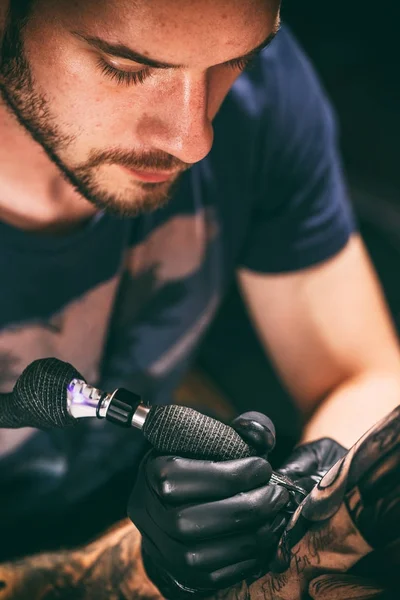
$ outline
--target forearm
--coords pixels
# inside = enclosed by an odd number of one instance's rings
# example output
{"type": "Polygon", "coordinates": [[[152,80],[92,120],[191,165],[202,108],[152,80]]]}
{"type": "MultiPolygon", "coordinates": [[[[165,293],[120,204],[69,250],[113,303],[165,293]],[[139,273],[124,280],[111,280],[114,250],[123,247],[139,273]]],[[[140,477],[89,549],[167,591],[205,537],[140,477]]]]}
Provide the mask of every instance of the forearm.
{"type": "Polygon", "coordinates": [[[309,442],[324,437],[331,437],[347,448],[351,447],[364,433],[394,408],[400,404],[400,374],[367,372],[359,376],[348,379],[331,393],[318,407],[308,422],[303,432],[302,443],[309,442]]]}
{"type": "Polygon", "coordinates": [[[0,600],[93,600],[128,600],[132,599],[161,600],[161,596],[145,575],[141,559],[140,544],[140,535],[130,521],[125,520],[87,546],[81,548],[37,555],[0,565],[0,600]]]}

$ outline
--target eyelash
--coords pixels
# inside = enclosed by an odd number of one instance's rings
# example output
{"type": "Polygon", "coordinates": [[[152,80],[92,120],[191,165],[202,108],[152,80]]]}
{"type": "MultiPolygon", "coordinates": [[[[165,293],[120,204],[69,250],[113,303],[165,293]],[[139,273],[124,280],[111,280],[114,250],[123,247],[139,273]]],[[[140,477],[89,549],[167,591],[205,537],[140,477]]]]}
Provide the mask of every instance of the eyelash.
{"type": "Polygon", "coordinates": [[[238,69],[239,71],[243,71],[250,67],[255,59],[255,55],[244,59],[238,59],[230,63],[229,62],[229,67],[233,69],[238,69]]]}
{"type": "MultiPolygon", "coordinates": [[[[98,66],[103,75],[114,81],[119,85],[127,85],[125,86],[135,85],[143,83],[146,79],[152,75],[151,68],[149,67],[145,67],[135,72],[123,71],[113,67],[102,58],[98,58],[98,66]]],[[[251,62],[254,60],[254,56],[246,59],[239,59],[228,64],[231,69],[238,69],[239,71],[243,71],[250,66],[251,62]]]]}
{"type": "Polygon", "coordinates": [[[151,67],[146,67],[135,72],[124,71],[116,69],[110,65],[103,59],[99,57],[98,64],[101,71],[105,76],[114,81],[119,85],[126,85],[126,86],[138,84],[143,83],[145,79],[151,75],[151,67]]]}

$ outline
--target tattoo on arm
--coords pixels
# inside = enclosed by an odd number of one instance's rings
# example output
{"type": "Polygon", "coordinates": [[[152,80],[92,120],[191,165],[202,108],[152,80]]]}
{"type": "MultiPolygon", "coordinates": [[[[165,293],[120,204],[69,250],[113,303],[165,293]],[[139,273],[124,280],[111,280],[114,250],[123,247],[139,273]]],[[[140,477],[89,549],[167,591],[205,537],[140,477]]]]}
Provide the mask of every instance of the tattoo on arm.
{"type": "MultiPolygon", "coordinates": [[[[388,545],[400,547],[400,406],[359,441],[348,453],[321,481],[299,507],[281,539],[277,560],[282,572],[269,573],[255,582],[245,582],[214,595],[214,600],[298,600],[307,589],[310,581],[327,572],[344,572],[362,557],[375,548],[388,545]]],[[[140,536],[130,521],[126,521],[83,548],[38,555],[14,562],[0,565],[0,600],[144,600],[162,600],[161,595],[146,577],[141,560],[140,536]]]]}
{"type": "Polygon", "coordinates": [[[213,600],[252,600],[249,591],[249,587],[245,581],[233,587],[226,590],[219,591],[214,597],[213,595],[213,600]]]}
{"type": "Polygon", "coordinates": [[[141,560],[140,543],[140,535],[131,523],[126,521],[84,548],[34,556],[11,563],[0,564],[0,600],[73,600],[131,600],[135,599],[152,600],[162,600],[162,596],[146,577],[141,560]]]}
{"type": "Polygon", "coordinates": [[[273,565],[274,571],[247,586],[243,584],[214,597],[226,600],[298,600],[307,592],[310,581],[326,573],[344,573],[364,556],[375,549],[389,547],[399,554],[400,544],[400,406],[363,436],[352,448],[343,459],[332,468],[298,508],[281,539],[276,560],[273,565]]]}

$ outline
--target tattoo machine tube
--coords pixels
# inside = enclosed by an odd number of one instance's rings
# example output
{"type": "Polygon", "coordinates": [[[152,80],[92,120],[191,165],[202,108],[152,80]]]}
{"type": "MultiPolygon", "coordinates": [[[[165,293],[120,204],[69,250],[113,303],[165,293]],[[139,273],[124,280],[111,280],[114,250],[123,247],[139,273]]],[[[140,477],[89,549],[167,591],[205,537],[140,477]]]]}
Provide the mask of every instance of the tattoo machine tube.
{"type": "MultiPolygon", "coordinates": [[[[134,427],[142,430],[144,436],[159,452],[209,460],[221,461],[253,456],[257,453],[244,441],[234,429],[223,423],[187,407],[175,405],[157,406],[149,406],[143,403],[137,394],[121,388],[111,393],[107,393],[87,384],[81,375],[69,364],[53,358],[37,360],[27,367],[18,380],[12,393],[1,396],[0,427],[35,427],[40,428],[63,427],[76,423],[77,419],[91,417],[104,418],[113,423],[122,427],[134,427]]],[[[273,473],[271,477],[271,483],[281,485],[291,492],[306,497],[306,491],[281,474],[273,473]]]]}
{"type": "MultiPolygon", "coordinates": [[[[400,537],[400,406],[368,431],[330,471],[320,481],[297,509],[282,536],[275,561],[271,564],[272,572],[250,585],[249,596],[255,600],[296,600],[307,596],[309,583],[324,574],[345,573],[372,550],[390,548],[400,537]]],[[[236,596],[227,592],[224,598],[233,600],[236,596]]]]}

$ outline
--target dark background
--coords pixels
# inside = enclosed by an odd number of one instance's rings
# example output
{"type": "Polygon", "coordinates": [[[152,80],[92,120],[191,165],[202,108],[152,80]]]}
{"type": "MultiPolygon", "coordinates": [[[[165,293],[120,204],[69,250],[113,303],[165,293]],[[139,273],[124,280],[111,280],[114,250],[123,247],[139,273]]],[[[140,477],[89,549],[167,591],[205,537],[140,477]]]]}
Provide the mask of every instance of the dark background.
{"type": "MultiPolygon", "coordinates": [[[[398,144],[400,137],[400,81],[398,29],[400,24],[397,2],[373,3],[347,0],[287,0],[283,6],[283,19],[291,28],[315,66],[335,106],[341,131],[341,143],[347,176],[360,229],[379,275],[396,325],[400,332],[400,170],[398,144]]],[[[279,462],[298,438],[300,427],[296,412],[290,400],[282,388],[255,337],[236,288],[232,288],[200,352],[199,364],[233,401],[238,411],[255,410],[268,411],[277,426],[278,441],[274,462],[279,462]]]]}

